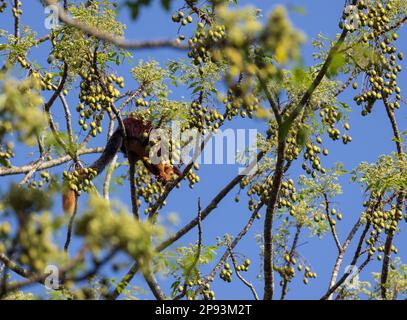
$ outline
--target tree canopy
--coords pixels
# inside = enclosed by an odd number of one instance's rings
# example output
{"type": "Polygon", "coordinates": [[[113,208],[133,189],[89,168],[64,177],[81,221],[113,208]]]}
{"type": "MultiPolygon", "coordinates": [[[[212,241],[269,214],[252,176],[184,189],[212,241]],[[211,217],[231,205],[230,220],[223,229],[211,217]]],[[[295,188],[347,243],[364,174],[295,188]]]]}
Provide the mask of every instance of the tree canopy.
{"type": "MultiPolygon", "coordinates": [[[[48,33],[41,36],[33,26],[22,24],[30,6],[18,0],[0,2],[0,119],[0,299],[136,299],[148,297],[159,299],[216,299],[218,287],[242,284],[253,299],[286,299],[296,290],[292,283],[298,280],[311,287],[317,275],[315,264],[302,251],[301,239],[305,236],[332,242],[334,260],[318,262],[328,265],[327,284],[320,291],[320,299],[407,299],[407,268],[395,243],[407,221],[406,204],[407,177],[405,100],[401,83],[404,64],[401,33],[407,21],[407,0],[361,0],[343,1],[343,11],[337,13],[336,36],[307,34],[294,25],[290,16],[303,8],[272,4],[267,13],[251,5],[242,5],[239,0],[194,0],[62,1],[44,0],[37,3],[48,10],[44,18],[48,33]],[[213,166],[203,169],[198,160],[213,137],[229,128],[248,128],[256,128],[255,144],[233,155],[237,163],[249,168],[222,182],[222,188],[213,190],[213,180],[205,176],[213,166]],[[351,119],[361,116],[366,123],[377,110],[383,110],[382,127],[370,130],[390,130],[386,148],[375,161],[363,161],[352,167],[342,164],[353,155],[343,151],[333,165],[327,165],[332,150],[352,143],[351,119]],[[171,153],[168,163],[181,171],[169,182],[152,174],[145,162],[131,160],[130,139],[123,120],[128,117],[142,119],[158,132],[153,140],[148,132],[148,151],[159,143],[171,153]],[[172,39],[154,39],[144,29],[145,41],[126,38],[127,31],[150,9],[159,5],[176,28],[172,39]],[[115,155],[103,174],[88,166],[101,153],[116,129],[124,138],[124,156],[115,155]],[[235,201],[240,204],[236,220],[242,227],[236,234],[229,234],[224,223],[219,223],[216,238],[204,238],[207,230],[216,227],[211,219],[222,208],[232,210],[235,201]],[[177,219],[167,208],[175,193],[196,203],[194,212],[182,217],[181,227],[174,223],[177,219]],[[185,160],[191,146],[189,138],[173,140],[174,122],[182,134],[193,132],[200,137],[192,156],[185,160]],[[237,250],[254,225],[256,241],[247,252],[237,250]],[[350,215],[343,211],[339,198],[349,196],[356,209],[350,215]],[[345,194],[344,180],[360,188],[360,194],[345,194]],[[179,57],[158,58],[160,50],[176,51],[179,57]],[[367,270],[372,274],[371,281],[357,280],[367,270]],[[312,57],[306,57],[304,46],[312,46],[312,57]],[[139,52],[149,51],[150,59],[140,58],[139,52]],[[124,25],[122,16],[130,18],[130,23],[124,25]],[[120,197],[121,192],[129,192],[129,198],[120,197]],[[200,195],[193,191],[201,184],[200,195]]],[[[183,201],[176,201],[177,210],[183,211],[183,201]]]]}

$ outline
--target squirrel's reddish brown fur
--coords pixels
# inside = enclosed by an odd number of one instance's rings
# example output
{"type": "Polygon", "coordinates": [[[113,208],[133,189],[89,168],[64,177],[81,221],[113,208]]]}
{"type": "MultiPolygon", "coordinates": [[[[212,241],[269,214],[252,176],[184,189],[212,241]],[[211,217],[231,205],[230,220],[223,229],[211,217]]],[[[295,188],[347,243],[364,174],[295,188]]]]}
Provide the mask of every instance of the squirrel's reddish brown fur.
{"type": "MultiPolygon", "coordinates": [[[[127,143],[125,143],[123,135],[120,129],[116,130],[109,139],[102,154],[90,167],[97,172],[97,174],[101,173],[104,169],[112,160],[115,155],[120,151],[126,156],[130,157],[129,161],[142,161],[147,170],[154,175],[161,181],[168,182],[181,175],[180,170],[172,165],[169,161],[165,161],[158,164],[154,164],[149,161],[148,142],[149,144],[149,135],[153,127],[150,122],[134,118],[127,118],[122,121],[125,127],[127,143]],[[128,153],[126,149],[127,145],[129,149],[128,153]]],[[[76,205],[76,193],[67,186],[63,188],[62,197],[62,205],[66,214],[70,215],[74,214],[76,205]]],[[[161,150],[158,150],[158,154],[160,155],[161,150]]],[[[78,170],[83,172],[83,169],[78,170]]]]}
{"type": "Polygon", "coordinates": [[[149,161],[149,153],[148,151],[149,135],[152,129],[152,125],[149,121],[145,121],[131,117],[122,120],[125,127],[127,143],[125,143],[121,130],[117,129],[108,141],[104,151],[100,157],[90,167],[97,171],[98,174],[103,171],[106,166],[113,158],[116,153],[120,150],[125,156],[129,156],[131,161],[136,161],[141,160],[146,168],[160,180],[166,182],[173,180],[177,174],[180,177],[181,173],[178,168],[171,165],[168,161],[157,164],[154,164],[149,161]],[[126,145],[129,149],[129,152],[126,151],[126,145]]]}

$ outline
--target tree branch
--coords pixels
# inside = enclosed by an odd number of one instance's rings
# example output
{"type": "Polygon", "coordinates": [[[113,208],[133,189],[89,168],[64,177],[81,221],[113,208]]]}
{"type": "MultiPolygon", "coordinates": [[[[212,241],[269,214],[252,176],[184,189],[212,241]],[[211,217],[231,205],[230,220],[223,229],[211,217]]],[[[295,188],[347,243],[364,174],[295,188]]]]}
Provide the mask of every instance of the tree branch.
{"type": "MultiPolygon", "coordinates": [[[[291,248],[289,254],[290,259],[294,256],[297,245],[301,231],[303,225],[299,224],[298,223],[291,248]]],[[[287,294],[288,290],[288,280],[285,278],[284,277],[283,283],[281,296],[281,300],[284,300],[287,294]]],[[[290,260],[288,263],[287,261],[287,266],[290,266],[291,262],[290,260]]]]}
{"type": "MultiPolygon", "coordinates": [[[[16,175],[29,173],[34,167],[35,163],[33,164],[25,165],[20,167],[0,168],[0,176],[16,175]]],[[[70,155],[66,155],[55,159],[44,162],[39,166],[37,170],[43,170],[58,166],[64,163],[71,161],[72,159],[70,155]]],[[[96,147],[94,148],[86,148],[78,150],[76,154],[81,155],[96,153],[100,153],[105,149],[102,147],[96,147]]]]}
{"type": "Polygon", "coordinates": [[[180,295],[176,296],[173,300],[178,300],[185,296],[187,292],[187,289],[190,276],[193,270],[196,266],[199,261],[201,253],[202,245],[202,235],[201,214],[201,207],[200,198],[198,198],[198,236],[197,251],[194,260],[191,265],[188,269],[186,273],[184,283],[183,290],[180,295]]]}
{"type": "Polygon", "coordinates": [[[228,242],[228,247],[230,251],[229,253],[232,261],[233,263],[234,269],[237,276],[242,282],[244,284],[250,289],[253,295],[255,300],[259,300],[259,297],[253,285],[253,284],[248,281],[243,277],[238,269],[238,265],[236,260],[234,256],[231,247],[230,249],[230,245],[228,242]]]}
{"type": "Polygon", "coordinates": [[[264,243],[264,256],[263,260],[264,280],[264,300],[270,300],[273,298],[274,288],[273,256],[273,241],[272,230],[274,217],[274,213],[278,198],[284,173],[284,164],[286,143],[279,133],[279,140],[277,150],[277,156],[276,167],[273,176],[273,183],[267,208],[263,231],[264,243]]]}
{"type": "Polygon", "coordinates": [[[264,203],[262,202],[257,205],[257,208],[253,212],[245,226],[243,228],[228,247],[225,251],[223,255],[213,269],[209,275],[204,279],[202,284],[197,288],[195,292],[195,296],[198,296],[202,291],[206,283],[208,283],[210,278],[214,278],[216,274],[224,263],[225,263],[228,258],[233,250],[246,234],[252,226],[261,208],[263,207],[264,203]]]}
{"type": "Polygon", "coordinates": [[[125,40],[124,38],[113,35],[105,32],[92,26],[82,23],[71,17],[67,13],[55,0],[44,0],[46,5],[58,5],[58,15],[60,20],[69,26],[74,27],[89,35],[105,41],[109,42],[118,47],[126,49],[142,49],[165,48],[172,48],[177,49],[184,50],[188,49],[188,46],[181,44],[175,40],[163,40],[141,41],[137,41],[125,40]]]}

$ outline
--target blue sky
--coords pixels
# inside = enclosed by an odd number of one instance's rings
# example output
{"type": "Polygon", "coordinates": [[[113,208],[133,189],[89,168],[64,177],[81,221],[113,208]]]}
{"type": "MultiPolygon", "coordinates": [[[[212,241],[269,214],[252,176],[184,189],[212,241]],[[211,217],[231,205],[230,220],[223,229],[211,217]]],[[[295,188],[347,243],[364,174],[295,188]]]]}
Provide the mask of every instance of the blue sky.
{"type": "MultiPolygon", "coordinates": [[[[326,139],[327,146],[330,150],[330,156],[325,158],[323,164],[328,167],[338,161],[344,163],[346,169],[352,169],[362,161],[373,162],[382,154],[388,154],[394,150],[390,126],[382,106],[378,105],[369,117],[361,117],[359,109],[353,105],[352,94],[346,93],[340,98],[355,109],[349,120],[353,142],[345,146],[341,143],[331,143],[326,139]]],[[[262,9],[265,17],[276,4],[297,5],[304,7],[306,13],[302,15],[290,11],[290,16],[295,26],[307,35],[307,42],[303,49],[304,62],[307,66],[313,64],[311,41],[321,32],[333,38],[338,31],[338,24],[344,1],[340,0],[278,1],[258,1],[240,0],[241,5],[251,4],[262,9]]],[[[200,170],[201,182],[191,191],[188,186],[174,191],[167,201],[168,205],[161,212],[162,217],[174,212],[179,216],[179,228],[196,216],[197,200],[199,195],[204,208],[218,191],[237,174],[237,167],[229,165],[202,165],[200,170]]],[[[301,246],[299,252],[309,263],[318,275],[317,279],[311,279],[307,286],[303,285],[301,276],[296,277],[286,298],[293,299],[317,299],[326,291],[337,251],[332,237],[328,234],[323,239],[311,238],[304,232],[299,242],[301,246]]],[[[142,10],[138,21],[132,21],[125,10],[120,11],[119,20],[127,25],[126,38],[138,40],[176,38],[178,25],[172,23],[169,14],[162,10],[156,0],[152,6],[142,10]]],[[[233,199],[239,189],[235,189],[205,221],[203,225],[203,241],[206,246],[216,244],[216,237],[228,233],[232,235],[237,234],[245,224],[250,214],[244,201],[236,205],[233,199]]],[[[349,183],[350,176],[346,176],[342,181],[344,194],[335,199],[336,205],[344,215],[344,220],[338,224],[338,232],[342,241],[359,216],[364,195],[359,187],[349,183]]],[[[263,227],[263,219],[256,221],[253,227],[235,250],[246,255],[253,261],[250,272],[244,274],[254,285],[261,296],[263,289],[263,283],[255,277],[261,272],[260,267],[259,250],[256,244],[255,234],[261,232],[263,227]]],[[[140,59],[146,60],[150,57],[163,63],[170,59],[176,59],[186,56],[184,52],[168,49],[133,51],[134,58],[132,65],[124,64],[116,72],[125,77],[126,88],[131,88],[136,82],[129,77],[129,70],[140,59]]],[[[40,37],[48,32],[43,25],[45,15],[39,1],[30,1],[29,5],[23,4],[24,13],[21,21],[37,31],[40,37]]],[[[218,299],[243,299],[252,297],[250,291],[236,279],[231,285],[219,280],[212,285],[218,299]]],[[[113,186],[111,197],[119,199],[130,207],[129,186],[113,186]]],[[[402,231],[397,237],[396,242],[401,258],[407,261],[407,251],[404,244],[407,240],[405,223],[401,223],[402,231]]],[[[43,44],[33,51],[29,58],[37,61],[44,66],[49,48],[48,44],[43,44]]],[[[251,128],[264,129],[264,123],[253,121],[238,121],[232,127],[237,128],[251,128]]],[[[402,105],[401,109],[397,111],[399,126],[402,131],[406,129],[406,106],[402,105]]],[[[0,15],[0,28],[12,31],[10,13],[0,15]]],[[[362,281],[371,279],[370,272],[380,270],[380,265],[374,261],[360,277],[362,281]]],[[[194,230],[175,245],[187,244],[196,240],[198,233],[194,230]]],[[[402,50],[407,51],[407,33],[404,29],[400,34],[398,45],[402,50]]],[[[15,160],[15,165],[26,163],[30,155],[24,151],[15,160]]],[[[99,146],[104,144],[105,134],[91,142],[90,146],[99,146]]],[[[132,285],[145,287],[144,281],[139,276],[133,280],[132,285]]],[[[296,167],[289,173],[294,179],[304,172],[296,167]]],[[[169,281],[159,278],[165,291],[169,293],[169,281]]],[[[400,88],[407,88],[405,77],[400,77],[400,88]]],[[[61,214],[60,204],[58,199],[55,206],[55,214],[61,214]]],[[[178,98],[187,92],[181,90],[174,93],[174,97],[178,98]]],[[[67,101],[74,107],[76,98],[72,97],[67,101]]],[[[95,159],[94,155],[82,158],[90,162],[95,159]]],[[[22,176],[7,178],[18,182],[22,176]]],[[[75,242],[71,250],[74,251],[79,244],[75,242]]],[[[344,261],[343,268],[347,265],[349,257],[344,261]]],[[[54,109],[61,108],[58,101],[54,109]]],[[[79,206],[85,205],[83,198],[79,206]]],[[[57,120],[62,118],[56,114],[57,120]]],[[[119,275],[123,275],[127,267],[119,275]]],[[[143,295],[144,299],[151,295],[143,295]]],[[[220,250],[219,257],[224,252],[220,250]]]]}

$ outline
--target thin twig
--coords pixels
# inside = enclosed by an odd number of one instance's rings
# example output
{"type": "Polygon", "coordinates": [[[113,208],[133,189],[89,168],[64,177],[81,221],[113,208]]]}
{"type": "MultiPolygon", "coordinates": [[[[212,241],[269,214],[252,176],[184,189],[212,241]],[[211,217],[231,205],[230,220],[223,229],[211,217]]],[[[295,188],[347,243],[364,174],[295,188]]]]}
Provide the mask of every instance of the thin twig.
{"type": "Polygon", "coordinates": [[[257,217],[260,210],[263,207],[264,203],[262,202],[257,205],[257,206],[250,217],[247,223],[235,238],[230,245],[225,251],[219,261],[215,266],[208,276],[204,279],[202,283],[195,291],[195,296],[198,296],[202,291],[205,286],[209,281],[209,279],[213,279],[222,266],[228,258],[230,254],[230,250],[233,250],[242,239],[247,233],[252,226],[257,217]]]}
{"type": "Polygon", "coordinates": [[[342,252],[343,249],[337,234],[336,229],[331,219],[331,213],[329,205],[329,201],[326,192],[323,192],[323,194],[325,205],[325,212],[328,220],[329,226],[330,224],[331,233],[333,237],[338,250],[338,252],[342,252]]]}
{"type": "Polygon", "coordinates": [[[19,41],[20,37],[20,15],[18,12],[18,11],[20,8],[19,3],[21,2],[18,0],[14,0],[13,3],[13,9],[15,10],[14,15],[14,31],[15,43],[16,45],[19,41]]]}
{"type": "Polygon", "coordinates": [[[157,300],[167,300],[167,298],[166,296],[159,285],[154,275],[151,270],[151,268],[150,268],[145,272],[144,277],[150,289],[157,300]]]}
{"type": "MultiPolygon", "coordinates": [[[[28,173],[34,168],[35,164],[25,165],[20,167],[0,168],[0,176],[16,175],[20,174],[24,174],[28,173]]],[[[68,162],[72,160],[71,156],[67,155],[58,158],[43,162],[39,166],[36,170],[43,170],[58,166],[64,163],[68,162]]],[[[79,155],[83,155],[103,152],[104,148],[102,147],[96,147],[94,148],[86,148],[78,150],[77,153],[79,155]]]]}
{"type": "Polygon", "coordinates": [[[73,134],[72,128],[71,119],[72,118],[68,103],[67,102],[64,95],[61,93],[60,92],[59,97],[60,99],[64,109],[65,113],[66,124],[68,136],[70,143],[72,144],[74,143],[73,134]]]}
{"type": "Polygon", "coordinates": [[[188,269],[185,275],[183,290],[178,296],[174,297],[174,300],[178,300],[182,298],[186,295],[188,284],[190,277],[191,274],[194,269],[199,261],[201,253],[202,245],[202,235],[201,214],[201,205],[200,198],[198,198],[198,236],[197,251],[194,260],[188,269]]]}
{"type": "Polygon", "coordinates": [[[44,154],[42,154],[40,158],[35,162],[32,164],[32,168],[19,183],[18,186],[23,186],[35,173],[40,167],[46,155],[44,154]]]}
{"type": "MultiPolygon", "coordinates": [[[[294,256],[297,246],[302,226],[301,224],[298,224],[296,230],[296,234],[295,232],[294,238],[289,254],[290,261],[287,262],[287,266],[290,266],[291,262],[291,258],[294,256]]],[[[285,277],[283,280],[283,283],[281,295],[281,300],[284,300],[287,294],[288,290],[288,281],[285,277]]]]}
{"type": "Polygon", "coordinates": [[[228,241],[228,246],[230,253],[229,252],[232,261],[233,263],[234,269],[237,276],[242,282],[244,284],[250,289],[253,295],[255,300],[259,300],[259,297],[252,283],[248,281],[243,277],[238,269],[238,265],[236,260],[234,256],[231,248],[229,243],[228,241]]]}

